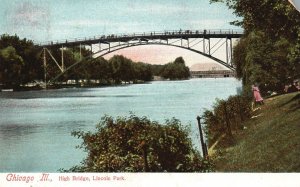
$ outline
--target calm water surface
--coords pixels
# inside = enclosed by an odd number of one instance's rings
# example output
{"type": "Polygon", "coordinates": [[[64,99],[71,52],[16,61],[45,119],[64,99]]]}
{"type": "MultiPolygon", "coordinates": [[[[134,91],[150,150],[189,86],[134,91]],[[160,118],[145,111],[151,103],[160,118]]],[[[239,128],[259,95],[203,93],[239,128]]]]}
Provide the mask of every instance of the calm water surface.
{"type": "Polygon", "coordinates": [[[196,122],[196,116],[201,114],[204,108],[210,108],[217,98],[221,99],[226,98],[230,95],[234,95],[241,86],[240,82],[232,78],[226,78],[222,79],[193,79],[185,81],[178,81],[152,82],[148,84],[142,84],[125,86],[98,88],[75,88],[55,90],[20,92],[0,92],[0,172],[57,172],[58,169],[63,168],[67,169],[79,163],[85,157],[85,153],[81,150],[74,148],[82,142],[71,135],[71,132],[75,130],[94,130],[96,125],[100,120],[103,115],[120,116],[127,115],[132,112],[139,116],[146,116],[153,120],[162,122],[166,119],[173,117],[180,119],[185,124],[191,124],[193,133],[191,135],[195,144],[198,144],[196,122]]]}

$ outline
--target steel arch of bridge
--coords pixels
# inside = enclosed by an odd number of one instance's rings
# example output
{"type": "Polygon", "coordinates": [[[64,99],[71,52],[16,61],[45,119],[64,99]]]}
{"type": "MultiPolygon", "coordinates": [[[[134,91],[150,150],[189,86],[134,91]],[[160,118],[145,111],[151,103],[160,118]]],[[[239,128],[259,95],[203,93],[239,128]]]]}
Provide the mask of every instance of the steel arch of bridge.
{"type": "Polygon", "coordinates": [[[185,31],[179,30],[177,31],[151,32],[149,33],[137,33],[129,35],[126,34],[102,36],[89,38],[69,40],[53,42],[48,42],[43,44],[39,44],[43,49],[43,57],[45,72],[45,81],[47,84],[46,77],[47,68],[46,55],[48,53],[61,71],[62,72],[49,81],[50,83],[56,80],[65,73],[77,65],[91,58],[98,58],[113,52],[123,49],[137,46],[150,45],[160,45],[176,47],[188,50],[199,54],[209,58],[226,67],[232,70],[236,70],[232,63],[232,38],[239,38],[243,35],[243,31],[227,30],[208,30],[198,31],[187,30],[185,31]],[[66,68],[64,67],[63,56],[64,48],[77,46],[84,47],[90,46],[92,52],[93,50],[93,46],[99,46],[99,49],[85,57],[80,57],[81,59],[70,66],[66,68]],[[212,54],[225,44],[226,49],[225,53],[226,57],[226,62],[214,56],[212,54]],[[52,56],[49,50],[53,48],[61,48],[62,57],[61,64],[52,56]],[[220,38],[216,45],[211,46],[210,38],[220,38]],[[192,47],[202,43],[202,51],[192,47]],[[202,39],[195,44],[189,39],[202,39]],[[222,45],[216,46],[222,39],[225,39],[222,45]],[[101,49],[101,45],[106,45],[106,47],[101,49]],[[180,42],[180,44],[175,44],[176,42],[180,42]],[[169,40],[176,40],[175,42],[169,40]]]}

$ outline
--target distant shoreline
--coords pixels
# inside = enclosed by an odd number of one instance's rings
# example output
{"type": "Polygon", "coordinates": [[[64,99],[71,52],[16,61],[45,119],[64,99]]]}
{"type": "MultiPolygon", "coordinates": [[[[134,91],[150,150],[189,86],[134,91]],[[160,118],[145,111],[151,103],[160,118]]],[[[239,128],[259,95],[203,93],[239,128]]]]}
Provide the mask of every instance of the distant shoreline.
{"type": "Polygon", "coordinates": [[[97,88],[108,87],[123,86],[139,84],[148,84],[152,82],[159,81],[182,81],[191,79],[195,79],[220,78],[234,78],[234,76],[220,76],[210,75],[212,76],[195,77],[191,77],[187,79],[181,79],[175,80],[165,79],[159,76],[154,76],[153,80],[149,81],[143,81],[133,82],[127,83],[123,82],[119,84],[92,84],[72,83],[70,84],[66,83],[56,84],[47,85],[47,88],[44,87],[38,84],[33,86],[21,86],[17,88],[2,88],[1,87],[0,92],[10,92],[29,91],[52,90],[67,88],[97,88]]]}

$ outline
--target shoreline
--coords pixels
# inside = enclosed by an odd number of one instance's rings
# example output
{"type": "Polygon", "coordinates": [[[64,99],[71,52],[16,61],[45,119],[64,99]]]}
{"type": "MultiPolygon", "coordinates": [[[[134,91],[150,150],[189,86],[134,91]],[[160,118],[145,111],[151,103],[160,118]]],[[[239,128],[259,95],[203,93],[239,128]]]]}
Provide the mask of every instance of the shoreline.
{"type": "Polygon", "coordinates": [[[94,84],[80,84],[82,83],[74,84],[57,84],[47,85],[47,88],[43,88],[45,87],[38,84],[34,86],[21,86],[17,88],[0,88],[0,93],[3,92],[13,92],[32,91],[51,90],[61,89],[68,88],[93,88],[108,87],[123,86],[139,84],[148,84],[152,82],[167,81],[183,81],[193,79],[210,79],[215,78],[213,79],[228,78],[235,78],[233,77],[190,77],[192,78],[184,79],[177,79],[173,80],[167,79],[154,79],[150,81],[142,81],[127,83],[124,82],[119,84],[94,84]]]}

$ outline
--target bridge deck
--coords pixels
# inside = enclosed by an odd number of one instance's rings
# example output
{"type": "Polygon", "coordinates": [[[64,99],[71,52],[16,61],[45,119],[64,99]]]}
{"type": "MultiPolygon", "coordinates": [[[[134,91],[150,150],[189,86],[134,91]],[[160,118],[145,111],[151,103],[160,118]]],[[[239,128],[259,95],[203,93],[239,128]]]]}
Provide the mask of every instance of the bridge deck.
{"type": "Polygon", "coordinates": [[[243,34],[243,30],[186,30],[184,31],[180,30],[175,31],[151,32],[144,33],[122,34],[116,34],[97,36],[92,37],[88,38],[79,38],[68,40],[55,41],[51,41],[43,43],[38,44],[39,46],[44,47],[62,47],[60,46],[68,47],[82,45],[90,45],[100,43],[106,43],[106,44],[114,42],[128,42],[132,40],[137,40],[139,39],[143,41],[154,40],[160,39],[161,40],[176,39],[180,38],[184,39],[193,38],[207,38],[205,39],[214,38],[240,38],[243,34]]]}

